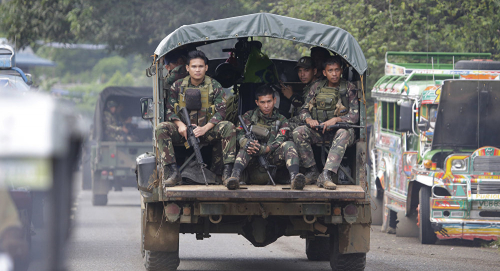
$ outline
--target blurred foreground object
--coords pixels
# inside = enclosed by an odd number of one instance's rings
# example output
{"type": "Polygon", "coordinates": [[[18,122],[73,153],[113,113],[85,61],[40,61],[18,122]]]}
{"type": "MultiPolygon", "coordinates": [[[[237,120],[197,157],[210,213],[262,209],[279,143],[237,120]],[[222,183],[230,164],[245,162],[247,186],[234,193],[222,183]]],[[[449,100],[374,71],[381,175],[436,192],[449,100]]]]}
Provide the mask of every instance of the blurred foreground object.
{"type": "MultiPolygon", "coordinates": [[[[0,189],[3,193],[24,191],[23,195],[31,195],[35,192],[44,192],[47,196],[44,201],[44,212],[47,216],[44,234],[40,235],[43,240],[41,256],[33,257],[44,260],[32,270],[64,270],[64,264],[62,254],[65,242],[68,236],[70,209],[72,205],[72,186],[73,170],[76,166],[84,133],[82,121],[72,109],[56,101],[49,96],[35,93],[4,90],[0,90],[0,189]]],[[[17,236],[22,236],[23,232],[15,230],[8,232],[7,239],[0,234],[2,245],[13,246],[20,255],[23,251],[22,245],[11,241],[21,242],[17,236]],[[11,240],[5,244],[4,240],[11,240]]],[[[17,208],[17,213],[21,215],[21,210],[31,213],[31,197],[24,196],[14,200],[17,208]]],[[[0,214],[9,213],[9,217],[0,217],[0,224],[10,223],[6,220],[15,218],[12,208],[16,208],[13,204],[0,204],[0,214]]],[[[22,224],[17,217],[17,221],[11,229],[21,228],[27,230],[26,240],[29,244],[31,232],[31,219],[21,219],[22,224]]],[[[22,270],[28,267],[29,258],[23,261],[26,267],[15,266],[15,270],[22,270]]],[[[0,195],[3,203],[4,197],[0,195]]]]}

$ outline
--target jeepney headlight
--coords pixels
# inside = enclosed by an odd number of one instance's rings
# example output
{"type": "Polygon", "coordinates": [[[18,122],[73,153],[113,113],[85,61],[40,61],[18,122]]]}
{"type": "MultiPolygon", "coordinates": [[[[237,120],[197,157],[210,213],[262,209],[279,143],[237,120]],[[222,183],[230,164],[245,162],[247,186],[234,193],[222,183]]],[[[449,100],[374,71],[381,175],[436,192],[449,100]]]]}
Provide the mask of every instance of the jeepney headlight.
{"type": "Polygon", "coordinates": [[[467,164],[465,158],[464,160],[458,159],[456,159],[452,161],[452,171],[466,171],[467,169],[467,164]]]}

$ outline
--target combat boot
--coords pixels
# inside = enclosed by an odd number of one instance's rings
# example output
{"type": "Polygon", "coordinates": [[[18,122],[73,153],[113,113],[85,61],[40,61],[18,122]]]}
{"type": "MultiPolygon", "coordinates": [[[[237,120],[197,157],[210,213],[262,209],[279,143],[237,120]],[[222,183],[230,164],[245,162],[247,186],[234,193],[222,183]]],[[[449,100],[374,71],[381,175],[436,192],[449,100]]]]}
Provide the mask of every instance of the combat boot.
{"type": "Polygon", "coordinates": [[[308,168],[305,175],[306,183],[307,184],[314,184],[318,178],[319,176],[319,172],[316,166],[316,165],[311,166],[313,167],[308,168]]]}
{"type": "Polygon", "coordinates": [[[306,177],[301,173],[292,172],[291,174],[290,172],[291,182],[291,189],[296,190],[302,190],[304,187],[306,183],[306,177]]]}
{"type": "Polygon", "coordinates": [[[234,190],[239,188],[240,182],[241,170],[237,168],[234,168],[230,177],[224,180],[224,185],[230,190],[234,190]]]}
{"type": "Polygon", "coordinates": [[[182,181],[182,178],[176,163],[173,163],[163,167],[163,185],[167,187],[172,187],[176,185],[178,183],[182,181]],[[166,178],[166,177],[168,173],[168,178],[166,178]]]}
{"type": "Polygon", "coordinates": [[[227,164],[224,164],[223,172],[222,175],[222,179],[224,183],[231,175],[233,170],[233,164],[231,163],[227,164]]]}
{"type": "Polygon", "coordinates": [[[336,189],[336,185],[333,180],[336,176],[332,176],[334,175],[334,173],[330,171],[325,169],[319,176],[317,180],[317,185],[318,187],[322,187],[329,190],[334,190],[336,189]]]}

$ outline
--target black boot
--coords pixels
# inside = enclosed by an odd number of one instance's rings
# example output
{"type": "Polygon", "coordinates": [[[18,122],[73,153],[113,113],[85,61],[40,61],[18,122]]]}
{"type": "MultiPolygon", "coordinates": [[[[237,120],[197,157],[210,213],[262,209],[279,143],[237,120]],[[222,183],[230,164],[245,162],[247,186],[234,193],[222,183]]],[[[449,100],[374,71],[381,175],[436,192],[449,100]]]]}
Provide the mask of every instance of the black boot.
{"type": "Polygon", "coordinates": [[[230,177],[231,177],[232,172],[233,168],[233,164],[231,163],[227,164],[224,164],[224,166],[222,176],[223,183],[230,177]]]}
{"type": "Polygon", "coordinates": [[[296,190],[302,190],[304,187],[306,183],[306,179],[304,175],[300,173],[296,172],[292,172],[290,173],[291,185],[291,189],[296,190]]]}
{"type": "Polygon", "coordinates": [[[240,182],[241,170],[237,168],[234,168],[232,172],[231,177],[225,179],[224,184],[229,190],[234,190],[239,188],[240,182]]]}
{"type": "Polygon", "coordinates": [[[333,172],[325,169],[323,171],[318,178],[317,182],[317,186],[320,187],[322,187],[329,190],[334,190],[336,189],[336,185],[333,181],[333,179],[337,176],[333,176],[334,174],[333,172]]]}
{"type": "Polygon", "coordinates": [[[319,172],[316,166],[316,165],[311,166],[313,167],[307,168],[307,170],[305,175],[306,183],[307,184],[313,184],[315,183],[319,176],[319,172]]]}
{"type": "Polygon", "coordinates": [[[172,187],[176,185],[178,183],[182,181],[182,178],[176,163],[173,163],[163,167],[163,182],[164,186],[168,187],[172,187]],[[168,174],[168,178],[166,178],[167,176],[168,174]]]}

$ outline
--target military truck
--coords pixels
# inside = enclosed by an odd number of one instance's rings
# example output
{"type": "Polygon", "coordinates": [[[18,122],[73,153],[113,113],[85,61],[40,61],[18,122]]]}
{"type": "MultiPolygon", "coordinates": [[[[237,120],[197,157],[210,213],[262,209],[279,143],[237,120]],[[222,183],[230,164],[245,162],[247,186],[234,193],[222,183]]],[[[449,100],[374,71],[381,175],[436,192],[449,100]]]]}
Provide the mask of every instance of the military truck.
{"type": "Polygon", "coordinates": [[[0,45],[0,90],[9,90],[18,91],[22,92],[29,91],[32,84],[32,79],[30,74],[26,74],[20,69],[16,66],[15,55],[15,51],[11,46],[7,45],[0,45]]]}
{"type": "Polygon", "coordinates": [[[496,105],[500,94],[500,62],[487,59],[492,56],[486,53],[386,52],[385,75],[372,88],[372,96],[375,100],[375,120],[370,151],[374,168],[371,176],[372,198],[378,207],[372,214],[373,223],[382,224],[382,229],[394,228],[397,220],[396,236],[418,236],[422,244],[432,244],[438,239],[469,239],[497,240],[500,235],[500,166],[500,140],[498,136],[500,116],[496,105]]]}
{"type": "MultiPolygon", "coordinates": [[[[370,239],[370,205],[365,163],[367,155],[365,130],[361,129],[356,134],[356,143],[348,148],[342,163],[347,170],[344,183],[335,190],[326,190],[310,184],[302,190],[290,190],[290,185],[245,185],[240,190],[229,190],[221,184],[217,172],[209,172],[213,149],[205,147],[201,149],[204,161],[209,167],[205,168],[209,185],[205,185],[199,166],[193,162],[193,151],[183,146],[176,146],[176,156],[184,184],[171,187],[162,187],[157,142],[153,144],[155,152],[143,154],[137,158],[137,179],[141,197],[141,249],[144,259],[146,270],[176,270],[179,264],[179,234],[195,234],[198,241],[209,237],[213,234],[225,233],[242,235],[257,247],[267,246],[283,236],[299,236],[305,239],[305,251],[309,260],[330,262],[332,270],[364,270],[370,239]]],[[[365,126],[364,94],[367,63],[359,44],[348,32],[336,27],[265,13],[255,14],[184,26],[169,34],[158,46],[154,53],[154,60],[147,72],[153,80],[153,97],[142,98],[142,113],[144,118],[150,119],[155,127],[165,120],[165,100],[166,94],[163,90],[163,79],[165,72],[162,68],[162,59],[167,53],[179,50],[191,50],[197,48],[203,51],[205,45],[233,41],[234,47],[229,48],[219,47],[220,51],[233,53],[232,59],[210,59],[208,66],[208,75],[224,82],[223,86],[232,87],[235,97],[230,106],[236,108],[235,116],[255,108],[254,91],[276,71],[285,84],[300,84],[294,68],[296,61],[277,59],[272,59],[272,65],[253,74],[244,73],[252,45],[259,44],[254,38],[275,38],[310,46],[319,46],[341,56],[348,66],[342,76],[358,86],[360,105],[360,125],[365,126]],[[229,76],[233,80],[229,85],[225,74],[216,73],[220,64],[231,65],[231,70],[237,72],[238,76],[229,76]],[[249,75],[262,78],[261,82],[248,82],[249,75]]],[[[323,150],[318,147],[318,155],[323,150]]]]}
{"type": "Polygon", "coordinates": [[[93,194],[92,201],[93,205],[107,205],[107,193],[114,187],[116,191],[120,191],[125,186],[130,186],[135,187],[135,160],[138,155],[147,151],[152,152],[152,130],[150,122],[142,119],[139,106],[141,97],[147,96],[151,96],[151,88],[143,87],[107,87],[100,94],[97,100],[92,128],[90,138],[85,145],[82,158],[83,178],[82,185],[84,189],[92,189],[93,194]],[[105,135],[104,117],[107,101],[114,101],[118,107],[123,107],[122,111],[116,113],[116,119],[120,126],[127,126],[129,134],[122,133],[123,140],[118,141],[105,135]],[[133,135],[132,140],[127,139],[126,135],[133,135]]]}

